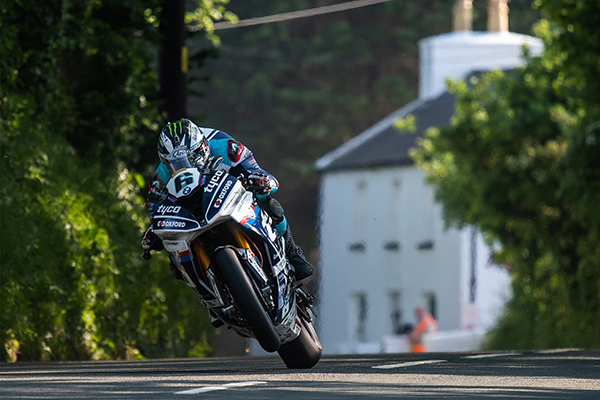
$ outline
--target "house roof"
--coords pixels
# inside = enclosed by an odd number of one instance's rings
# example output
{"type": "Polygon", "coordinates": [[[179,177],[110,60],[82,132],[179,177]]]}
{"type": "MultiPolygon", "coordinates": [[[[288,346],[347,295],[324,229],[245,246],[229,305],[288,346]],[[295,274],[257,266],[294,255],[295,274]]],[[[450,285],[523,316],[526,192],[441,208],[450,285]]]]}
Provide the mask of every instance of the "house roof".
{"type": "Polygon", "coordinates": [[[455,96],[447,92],[445,92],[436,98],[428,100],[417,99],[389,115],[381,121],[319,159],[315,163],[316,169],[321,172],[336,170],[343,170],[360,169],[394,165],[409,165],[413,163],[409,156],[409,149],[416,145],[416,139],[423,136],[424,132],[431,127],[448,125],[454,112],[455,96]],[[405,117],[411,113],[415,118],[416,132],[408,134],[398,131],[394,126],[394,122],[405,117]]]}

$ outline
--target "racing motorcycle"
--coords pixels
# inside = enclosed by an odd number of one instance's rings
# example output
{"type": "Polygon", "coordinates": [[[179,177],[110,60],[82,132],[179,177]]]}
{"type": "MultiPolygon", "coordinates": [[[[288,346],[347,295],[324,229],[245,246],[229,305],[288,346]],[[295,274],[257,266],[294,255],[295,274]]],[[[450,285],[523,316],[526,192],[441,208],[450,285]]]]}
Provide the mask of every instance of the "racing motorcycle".
{"type": "MultiPolygon", "coordinates": [[[[268,214],[260,208],[252,192],[245,189],[245,176],[236,177],[229,174],[229,167],[223,163],[221,157],[213,157],[201,168],[191,166],[187,150],[176,150],[167,159],[175,172],[167,184],[168,196],[159,206],[152,222],[153,231],[161,240],[173,263],[181,273],[183,280],[198,296],[202,304],[207,308],[214,326],[227,325],[242,336],[256,339],[266,352],[277,352],[288,368],[310,368],[318,362],[322,353],[322,347],[312,324],[313,298],[295,282],[294,274],[285,255],[285,240],[278,235],[268,214]]],[[[147,249],[143,257],[149,259],[151,254],[147,249]]]]}

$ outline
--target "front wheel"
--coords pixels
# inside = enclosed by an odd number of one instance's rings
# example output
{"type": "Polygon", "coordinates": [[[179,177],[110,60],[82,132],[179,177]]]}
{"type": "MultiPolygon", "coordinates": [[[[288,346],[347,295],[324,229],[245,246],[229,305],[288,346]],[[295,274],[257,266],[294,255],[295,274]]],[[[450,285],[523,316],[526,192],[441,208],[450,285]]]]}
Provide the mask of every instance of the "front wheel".
{"type": "Polygon", "coordinates": [[[303,318],[299,317],[302,324],[302,328],[299,336],[295,339],[288,343],[281,345],[278,351],[281,358],[289,369],[307,369],[313,367],[320,360],[322,353],[322,346],[313,327],[311,322],[305,321],[303,318]]]}
{"type": "Polygon", "coordinates": [[[270,317],[264,309],[255,292],[251,283],[234,250],[230,248],[225,248],[218,251],[215,257],[215,261],[232,296],[234,301],[263,349],[268,352],[274,352],[278,350],[281,344],[279,336],[270,317]]]}

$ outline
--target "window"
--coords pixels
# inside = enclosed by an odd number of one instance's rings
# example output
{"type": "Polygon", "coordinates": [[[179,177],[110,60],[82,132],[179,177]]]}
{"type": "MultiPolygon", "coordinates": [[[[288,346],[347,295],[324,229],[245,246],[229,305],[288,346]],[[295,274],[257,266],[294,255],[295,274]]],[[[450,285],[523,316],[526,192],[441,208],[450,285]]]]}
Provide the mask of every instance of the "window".
{"type": "Polygon", "coordinates": [[[437,301],[435,293],[427,293],[423,295],[424,302],[426,310],[431,314],[433,318],[437,320],[438,319],[437,310],[437,301]]]}
{"type": "Polygon", "coordinates": [[[396,334],[402,333],[402,321],[401,300],[401,296],[399,291],[393,290],[388,293],[388,305],[390,313],[389,314],[391,326],[391,333],[396,334]]]}
{"type": "Polygon", "coordinates": [[[391,232],[394,237],[392,238],[397,238],[398,230],[399,225],[400,227],[400,198],[401,184],[399,180],[393,180],[391,186],[391,194],[389,198],[388,213],[389,211],[389,220],[392,229],[391,232]]]}
{"type": "Polygon", "coordinates": [[[351,295],[350,302],[350,334],[351,340],[361,342],[366,342],[367,338],[367,332],[366,332],[368,313],[368,307],[366,294],[361,292],[351,295]]]}
{"type": "Polygon", "coordinates": [[[390,195],[387,200],[388,204],[386,210],[387,216],[386,230],[387,240],[383,244],[383,250],[395,252],[401,250],[401,245],[399,241],[400,223],[400,194],[401,184],[399,180],[395,179],[391,184],[390,195]]]}
{"type": "Polygon", "coordinates": [[[353,216],[354,225],[353,223],[352,241],[348,247],[350,251],[357,252],[363,252],[366,250],[367,220],[367,186],[366,182],[361,180],[357,182],[355,194],[354,198],[355,202],[353,216]]]}

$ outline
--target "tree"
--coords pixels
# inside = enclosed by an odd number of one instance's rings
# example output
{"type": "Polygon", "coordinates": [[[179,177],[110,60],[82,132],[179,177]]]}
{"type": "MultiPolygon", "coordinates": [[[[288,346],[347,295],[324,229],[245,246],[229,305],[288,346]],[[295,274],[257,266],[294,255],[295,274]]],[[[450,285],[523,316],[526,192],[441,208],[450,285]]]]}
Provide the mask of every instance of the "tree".
{"type": "MultiPolygon", "coordinates": [[[[142,262],[139,241],[147,222],[143,198],[139,195],[145,182],[141,174],[156,162],[156,134],[163,121],[159,109],[157,73],[153,53],[160,40],[157,29],[162,1],[117,0],[93,1],[54,1],[41,4],[17,0],[3,4],[1,13],[0,70],[0,163],[2,182],[0,189],[0,360],[85,359],[199,355],[207,353],[206,334],[209,321],[200,309],[195,295],[169,276],[165,255],[158,256],[150,263],[142,262]]],[[[209,11],[214,3],[204,3],[203,11],[209,11]]]]}
{"type": "Polygon", "coordinates": [[[526,66],[507,73],[496,71],[465,83],[450,83],[450,89],[457,97],[456,111],[451,127],[430,130],[413,155],[418,165],[425,169],[428,181],[434,185],[448,224],[475,225],[486,235],[491,243],[501,246],[494,259],[505,265],[511,270],[513,295],[499,324],[489,337],[488,346],[492,348],[540,348],[564,346],[597,347],[600,343],[600,248],[597,244],[600,237],[600,164],[598,160],[600,133],[600,89],[597,77],[600,72],[600,34],[598,30],[600,5],[596,2],[569,0],[541,0],[535,2],[547,19],[540,22],[535,31],[545,42],[546,49],[540,58],[528,58],[526,66]]]}

